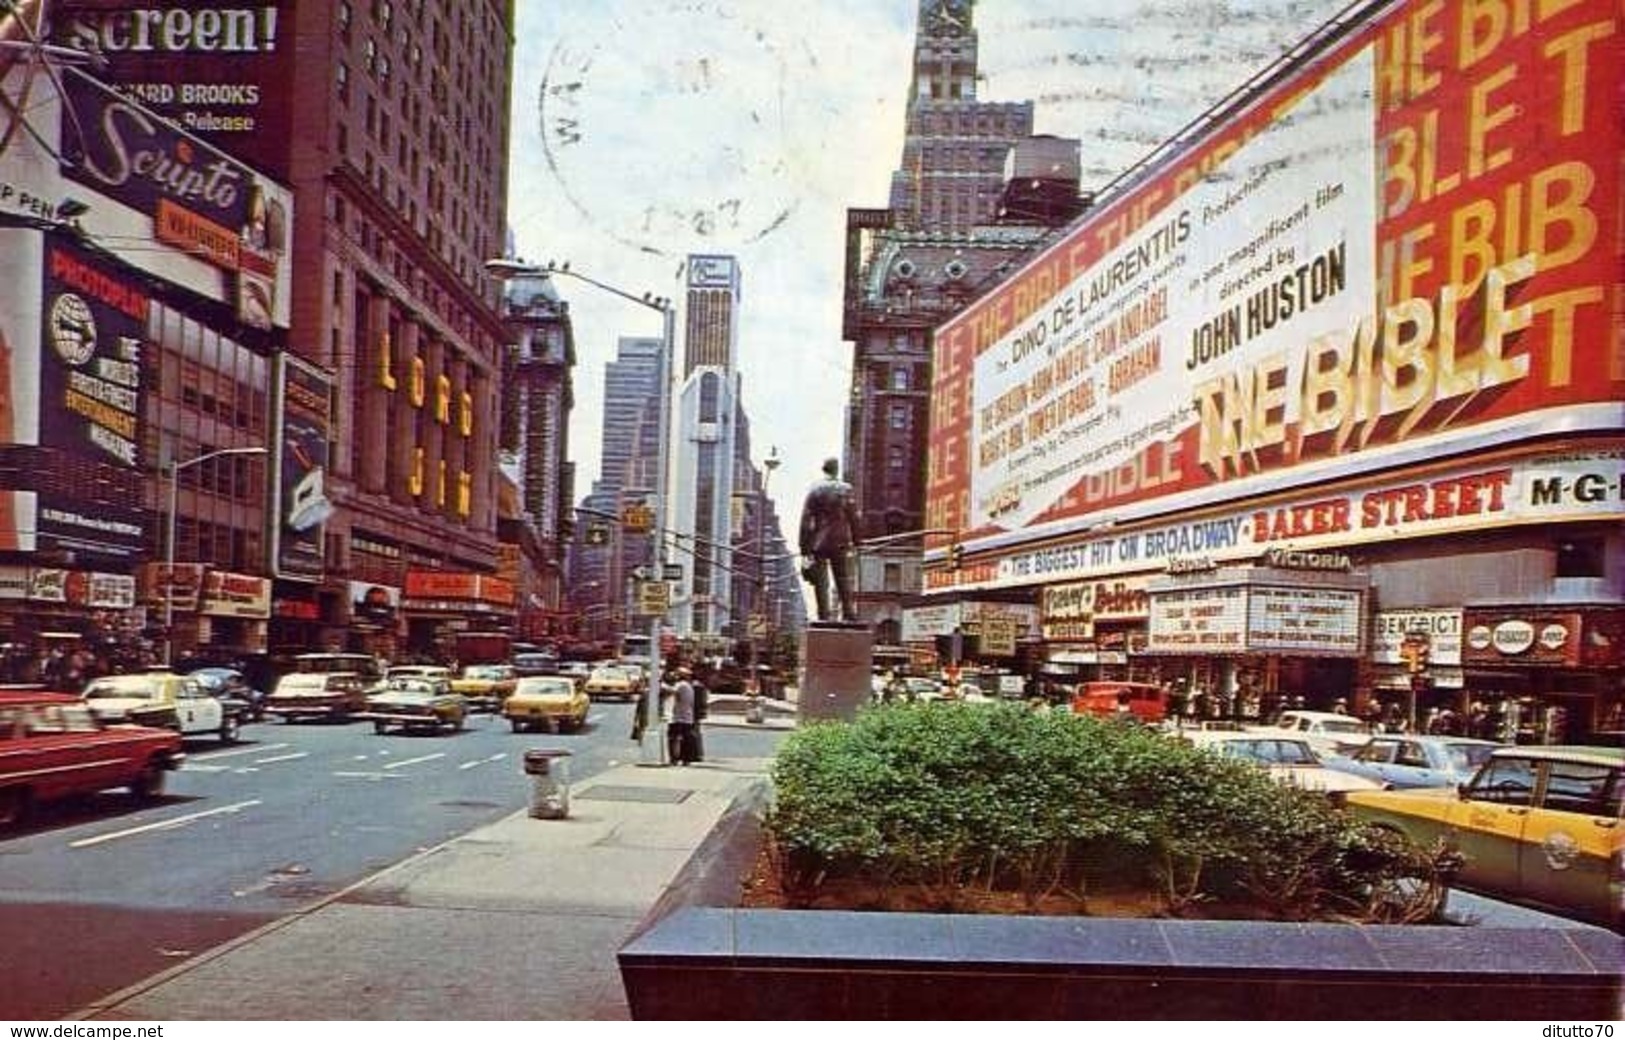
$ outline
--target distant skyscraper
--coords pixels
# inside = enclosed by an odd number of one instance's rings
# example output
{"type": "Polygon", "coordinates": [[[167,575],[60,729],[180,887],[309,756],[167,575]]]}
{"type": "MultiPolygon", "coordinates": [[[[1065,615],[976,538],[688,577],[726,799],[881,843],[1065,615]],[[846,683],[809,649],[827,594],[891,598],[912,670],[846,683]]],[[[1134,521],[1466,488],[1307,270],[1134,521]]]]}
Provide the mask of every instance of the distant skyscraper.
{"type": "Polygon", "coordinates": [[[614,612],[624,610],[627,577],[631,568],[649,560],[648,544],[622,539],[619,527],[602,515],[619,516],[629,495],[640,498],[651,492],[658,449],[657,430],[657,394],[663,344],[660,338],[621,337],[615,359],[605,364],[600,474],[583,504],[589,512],[578,518],[570,570],[574,604],[579,608],[600,608],[594,616],[607,631],[614,612]]]}
{"type": "Polygon", "coordinates": [[[742,297],[739,264],[730,256],[691,255],[688,259],[684,356],[676,398],[676,444],[671,516],[686,573],[671,615],[679,636],[723,634],[731,607],[731,545],[737,403],[739,399],[738,350],[738,311],[742,297]]]}

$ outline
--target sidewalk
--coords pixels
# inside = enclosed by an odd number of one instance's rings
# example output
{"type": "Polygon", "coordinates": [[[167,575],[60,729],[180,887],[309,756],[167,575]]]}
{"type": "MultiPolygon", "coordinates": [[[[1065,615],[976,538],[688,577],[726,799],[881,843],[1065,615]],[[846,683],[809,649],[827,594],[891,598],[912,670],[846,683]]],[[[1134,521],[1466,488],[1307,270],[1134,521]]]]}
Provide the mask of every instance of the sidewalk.
{"type": "MultiPolygon", "coordinates": [[[[572,782],[570,814],[565,820],[533,820],[525,810],[405,860],[321,902],[76,1011],[72,1018],[139,1020],[622,1020],[630,1018],[615,955],[730,806],[765,780],[771,758],[714,759],[683,768],[621,765],[572,782]]],[[[789,730],[794,722],[775,711],[757,730],[789,730]]],[[[741,718],[713,714],[706,727],[745,726],[741,718]]]]}

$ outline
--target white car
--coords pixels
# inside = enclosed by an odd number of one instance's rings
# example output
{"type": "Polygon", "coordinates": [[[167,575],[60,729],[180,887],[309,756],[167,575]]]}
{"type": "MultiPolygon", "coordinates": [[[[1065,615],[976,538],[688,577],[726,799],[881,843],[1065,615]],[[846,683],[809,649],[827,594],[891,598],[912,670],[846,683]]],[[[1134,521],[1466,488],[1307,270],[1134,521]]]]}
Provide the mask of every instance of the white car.
{"type": "Polygon", "coordinates": [[[1319,754],[1347,753],[1365,745],[1373,736],[1371,728],[1367,723],[1355,717],[1339,713],[1307,710],[1291,710],[1283,713],[1275,724],[1245,727],[1248,733],[1282,736],[1293,736],[1307,741],[1319,754]]]}
{"type": "Polygon", "coordinates": [[[1380,790],[1386,785],[1369,778],[1327,768],[1306,739],[1288,733],[1260,731],[1186,730],[1177,737],[1197,747],[1209,749],[1223,756],[1249,762],[1265,769],[1280,783],[1334,796],[1340,796],[1350,791],[1380,790]]]}
{"type": "Polygon", "coordinates": [[[184,736],[213,736],[223,743],[235,743],[239,738],[239,729],[247,704],[236,700],[225,702],[210,693],[194,677],[165,672],[109,675],[92,680],[81,695],[95,717],[106,723],[128,722],[174,729],[184,736]]]}

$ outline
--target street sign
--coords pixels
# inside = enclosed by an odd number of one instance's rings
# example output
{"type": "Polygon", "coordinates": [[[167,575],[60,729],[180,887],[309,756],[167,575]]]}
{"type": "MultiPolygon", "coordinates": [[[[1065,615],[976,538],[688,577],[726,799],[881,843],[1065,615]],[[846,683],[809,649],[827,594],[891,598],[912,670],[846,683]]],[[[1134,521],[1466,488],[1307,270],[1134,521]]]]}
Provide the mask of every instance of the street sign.
{"type": "Polygon", "coordinates": [[[683,564],[679,563],[663,563],[662,576],[664,580],[670,582],[683,580],[684,574],[683,564]]]}
{"type": "Polygon", "coordinates": [[[1016,651],[1016,623],[1009,619],[992,618],[982,620],[980,636],[980,648],[982,653],[992,656],[1014,656],[1016,651]]]}
{"type": "Polygon", "coordinates": [[[625,507],[622,513],[622,524],[625,530],[634,534],[647,534],[653,529],[653,510],[645,504],[633,504],[625,507]]]}
{"type": "Polygon", "coordinates": [[[767,619],[765,615],[758,613],[754,613],[749,616],[748,623],[748,634],[755,639],[767,635],[767,619]]]}
{"type": "Polygon", "coordinates": [[[669,608],[669,586],[663,581],[639,581],[636,588],[636,596],[638,613],[648,616],[664,615],[669,608]]]}
{"type": "Polygon", "coordinates": [[[635,580],[640,582],[649,580],[651,575],[651,571],[649,567],[642,565],[638,565],[632,569],[631,575],[635,580]]]}

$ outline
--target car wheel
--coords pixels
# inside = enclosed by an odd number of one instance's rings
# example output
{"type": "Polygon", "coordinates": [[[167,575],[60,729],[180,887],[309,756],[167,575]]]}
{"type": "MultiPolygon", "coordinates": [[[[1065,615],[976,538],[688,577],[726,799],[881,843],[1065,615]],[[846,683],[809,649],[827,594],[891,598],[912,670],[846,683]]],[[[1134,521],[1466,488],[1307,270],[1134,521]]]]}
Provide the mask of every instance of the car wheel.
{"type": "Polygon", "coordinates": [[[374,732],[381,735],[385,733],[387,729],[387,724],[380,720],[374,720],[374,732]]]}
{"type": "Polygon", "coordinates": [[[465,717],[460,714],[451,719],[451,728],[453,732],[461,732],[465,727],[465,717]]]}
{"type": "Polygon", "coordinates": [[[129,786],[130,795],[135,802],[143,804],[156,800],[162,793],[165,785],[165,770],[156,762],[148,762],[137,777],[129,786]]]}
{"type": "Polygon", "coordinates": [[[237,743],[240,737],[240,723],[238,717],[234,715],[228,715],[223,719],[219,732],[219,741],[224,744],[232,744],[237,743]]]}
{"type": "Polygon", "coordinates": [[[10,828],[19,825],[27,818],[31,800],[28,789],[19,785],[0,789],[0,829],[10,828]]]}
{"type": "Polygon", "coordinates": [[[517,733],[522,730],[523,726],[520,720],[515,718],[509,720],[511,726],[512,732],[517,733]]]}

